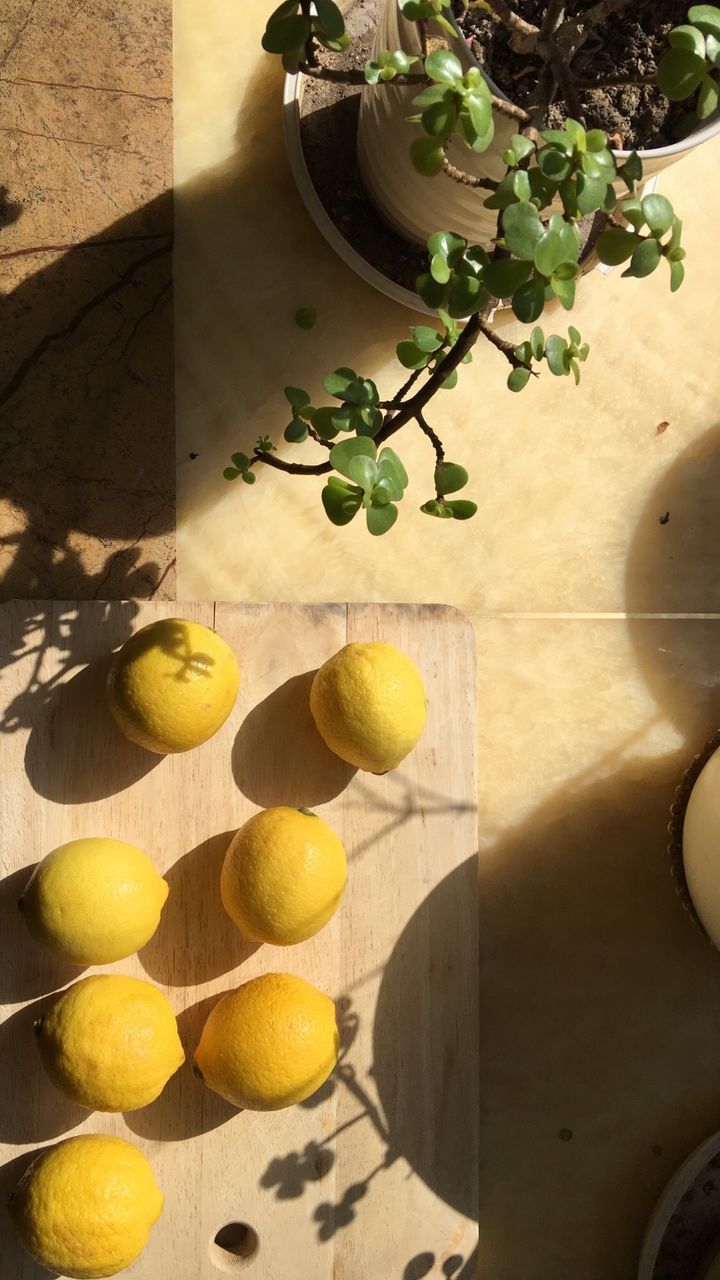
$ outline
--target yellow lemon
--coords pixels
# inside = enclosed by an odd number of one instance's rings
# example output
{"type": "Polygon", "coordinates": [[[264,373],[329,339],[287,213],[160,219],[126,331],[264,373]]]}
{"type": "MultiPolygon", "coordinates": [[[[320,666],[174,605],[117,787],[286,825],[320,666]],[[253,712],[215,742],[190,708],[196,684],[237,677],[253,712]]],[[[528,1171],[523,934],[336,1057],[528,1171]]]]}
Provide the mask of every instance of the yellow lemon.
{"type": "Polygon", "coordinates": [[[90,1134],[73,1137],[42,1153],[25,1172],[10,1200],[10,1213],[22,1245],[46,1270],[82,1280],[113,1275],[130,1265],[146,1247],[150,1231],[163,1209],[163,1196],[155,1182],[150,1164],[134,1144],[116,1137],[90,1134]]]}
{"type": "Polygon", "coordinates": [[[379,774],[395,768],[415,746],[424,728],[427,715],[427,698],[422,680],[415,666],[404,653],[392,645],[384,642],[354,643],[347,645],[321,666],[313,680],[310,696],[311,711],[319,732],[330,750],[359,769],[379,774]]]}
{"type": "Polygon", "coordinates": [[[107,964],[131,955],[148,941],[157,928],[169,888],[146,855],[132,845],[110,838],[76,839],[50,852],[36,867],[18,904],[33,937],[61,959],[78,964],[107,964]]]}
{"type": "Polygon", "coordinates": [[[309,811],[281,806],[262,811],[250,819],[235,835],[226,854],[221,875],[221,896],[226,911],[245,936],[258,941],[284,946],[302,942],[318,932],[337,910],[346,882],[347,870],[345,850],[338,836],[322,819],[309,811]]]}
{"type": "Polygon", "coordinates": [[[61,995],[44,1018],[39,1019],[35,1027],[41,1058],[50,1078],[67,1097],[86,1108],[109,1112],[132,1110],[148,1105],[158,1097],[168,1080],[184,1062],[184,1053],[179,1038],[175,1016],[165,996],[148,981],[117,975],[95,975],[80,980],[61,995]]]}
{"type": "Polygon", "coordinates": [[[236,1106],[250,1110],[267,1111],[279,1109],[301,1101],[313,1094],[328,1077],[336,1064],[339,1042],[333,1001],[304,980],[288,974],[270,973],[251,980],[224,996],[208,1015],[195,1056],[196,1067],[209,1087],[236,1106]]]}
{"type": "Polygon", "coordinates": [[[218,731],[233,709],[239,686],[239,672],[234,653],[219,635],[201,624],[181,619],[161,619],[146,626],[132,636],[115,655],[108,676],[108,698],[111,711],[122,732],[132,741],[149,750],[161,754],[182,752],[203,744],[218,731]]]}

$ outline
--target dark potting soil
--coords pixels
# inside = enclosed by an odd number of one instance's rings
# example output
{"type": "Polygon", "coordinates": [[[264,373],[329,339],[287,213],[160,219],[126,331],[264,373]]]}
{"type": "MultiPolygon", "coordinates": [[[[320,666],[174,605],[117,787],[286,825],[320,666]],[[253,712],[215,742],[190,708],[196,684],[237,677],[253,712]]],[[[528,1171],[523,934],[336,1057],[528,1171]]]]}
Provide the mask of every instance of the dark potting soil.
{"type": "MultiPolygon", "coordinates": [[[[623,9],[611,16],[589,36],[574,63],[577,78],[592,80],[606,76],[644,76],[653,74],[665,48],[667,31],[687,21],[688,0],[634,0],[623,9]]],[[[604,129],[617,149],[657,147],[677,141],[675,126],[688,109],[688,103],[670,104],[654,86],[629,86],[580,92],[580,100],[589,126],[604,129]]],[[[517,52],[510,46],[512,37],[507,27],[478,8],[464,9],[461,0],[453,0],[453,7],[473,53],[508,98],[523,107],[537,84],[537,75],[542,63],[536,55],[517,52]]],[[[539,26],[547,8],[547,0],[513,0],[513,7],[524,18],[539,26]]],[[[548,109],[547,126],[558,128],[570,112],[561,98],[548,109]]],[[[594,0],[579,0],[568,8],[577,15],[590,8],[594,0]]]]}
{"type": "MultiPolygon", "coordinates": [[[[369,263],[397,284],[415,292],[416,277],[427,268],[427,251],[411,244],[387,226],[364,191],[358,170],[357,155],[357,135],[361,87],[339,85],[306,78],[301,107],[301,138],[305,160],[314,186],[329,216],[349,244],[369,263]]],[[[362,68],[371,55],[375,31],[385,0],[355,0],[345,11],[345,22],[352,41],[344,65],[362,68]]],[[[328,65],[339,66],[338,58],[327,57],[328,65]]]]}

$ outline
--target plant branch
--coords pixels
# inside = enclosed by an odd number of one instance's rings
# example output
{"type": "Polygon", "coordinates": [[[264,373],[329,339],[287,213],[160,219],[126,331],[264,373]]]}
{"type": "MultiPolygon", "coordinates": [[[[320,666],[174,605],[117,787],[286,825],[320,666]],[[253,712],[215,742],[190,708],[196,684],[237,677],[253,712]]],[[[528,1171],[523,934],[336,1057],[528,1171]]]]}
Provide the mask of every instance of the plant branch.
{"type": "Polygon", "coordinates": [[[484,320],[480,319],[480,331],[487,340],[498,350],[504,355],[513,368],[526,367],[520,359],[516,356],[513,344],[508,342],[500,337],[484,320]]]}
{"type": "Polygon", "coordinates": [[[565,0],[549,0],[545,15],[540,28],[539,43],[548,41],[562,22],[565,14],[565,0]]]}
{"type": "MultiPolygon", "coordinates": [[[[411,398],[405,401],[394,415],[387,415],[383,426],[374,438],[375,444],[380,445],[413,419],[415,419],[449,375],[454,371],[477,340],[483,325],[479,313],[470,316],[461,334],[442,360],[436,366],[430,378],[411,398]]],[[[333,469],[330,461],[314,464],[290,463],[272,454],[256,450],[253,455],[252,462],[261,462],[273,468],[291,474],[319,476],[330,473],[333,469]]]]}
{"type": "Polygon", "coordinates": [[[579,91],[590,91],[603,88],[635,86],[656,86],[656,80],[655,75],[638,75],[632,76],[602,76],[595,79],[578,80],[576,86],[579,91]]]}
{"type": "MultiPolygon", "coordinates": [[[[298,70],[303,74],[314,79],[341,84],[367,86],[364,71],[357,69],[342,69],[330,68],[323,65],[314,65],[304,62],[299,65],[298,70]]],[[[393,80],[377,82],[379,86],[427,85],[431,83],[428,77],[422,73],[398,74],[393,80]]]]}
{"type": "Polygon", "coordinates": [[[537,26],[526,21],[517,14],[505,0],[487,0],[488,6],[499,20],[506,26],[513,31],[524,36],[538,36],[540,30],[537,26]]]}
{"type": "MultiPolygon", "coordinates": [[[[307,65],[311,67],[317,67],[318,63],[314,36],[312,30],[305,43],[305,53],[307,65]]],[[[301,11],[304,17],[310,20],[312,19],[311,4],[311,0],[300,0],[301,11]]]]}
{"type": "Polygon", "coordinates": [[[444,460],[445,455],[443,445],[439,438],[425,418],[420,409],[415,415],[415,419],[423,432],[431,442],[435,451],[436,459],[436,465],[440,465],[444,460]]]}
{"type": "Polygon", "coordinates": [[[427,366],[423,366],[412,372],[407,380],[398,391],[392,400],[384,401],[380,402],[379,407],[385,409],[395,409],[399,408],[401,403],[423,373],[427,373],[427,366]]]}
{"type": "Polygon", "coordinates": [[[455,166],[445,154],[443,161],[443,170],[447,175],[460,184],[473,188],[480,188],[494,192],[497,188],[497,182],[487,178],[473,176],[455,166]]]}
{"type": "Polygon", "coordinates": [[[572,117],[583,124],[585,118],[584,113],[579,97],[576,84],[569,67],[562,57],[558,56],[552,59],[549,66],[572,117]]]}
{"type": "Polygon", "coordinates": [[[598,0],[598,2],[585,12],[582,18],[582,25],[587,29],[598,26],[601,23],[608,17],[626,7],[634,0],[598,0]]]}

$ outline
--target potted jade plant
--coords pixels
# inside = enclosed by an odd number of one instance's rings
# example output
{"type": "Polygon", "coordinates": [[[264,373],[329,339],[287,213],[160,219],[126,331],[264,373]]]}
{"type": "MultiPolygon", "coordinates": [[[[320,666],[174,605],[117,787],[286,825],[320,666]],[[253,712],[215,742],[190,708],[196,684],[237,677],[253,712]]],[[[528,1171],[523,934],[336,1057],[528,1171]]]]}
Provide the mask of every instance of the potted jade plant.
{"type": "MultiPolygon", "coordinates": [[[[285,388],[291,416],[283,434],[286,442],[322,451],[320,460],[294,461],[279,456],[272,438],[259,438],[252,455],[235,454],[224,476],[253,484],[264,465],[295,475],[325,477],[322,505],[334,525],[345,525],[363,510],[370,534],[385,534],[395,523],[408,478],[399,454],[386,443],[410,423],[421,429],[434,451],[434,489],[420,510],[436,518],[467,519],[477,511],[473,501],[456,497],[469,480],[465,468],[445,457],[443,445],[427,418],[436,392],[453,387],[478,338],[490,342],[508,364],[507,386],[521,392],[543,370],[578,381],[590,348],[572,324],[565,333],[546,332],[545,308],[572,310],[579,276],[591,253],[609,267],[624,265],[623,275],[641,278],[664,269],[671,292],[681,287],[685,272],[681,222],[666,195],[642,191],[646,176],[716,130],[720,88],[720,8],[704,4],[691,6],[684,22],[661,24],[663,47],[652,66],[632,72],[607,70],[608,25],[627,23],[628,0],[600,0],[570,13],[560,0],[476,0],[385,0],[372,53],[362,69],[352,64],[345,18],[334,0],[287,0],[270,15],[262,44],[267,52],[281,56],[287,71],[313,80],[363,84],[357,149],[360,172],[369,195],[409,241],[427,235],[428,263],[417,279],[416,290],[435,322],[413,326],[396,348],[405,379],[391,398],[381,402],[375,383],[347,366],[328,373],[323,382],[329,403],[315,405],[304,388],[285,388]],[[600,90],[632,88],[663,106],[676,140],[664,147],[626,146],[626,136],[595,123],[593,98],[600,90]],[[503,303],[529,328],[521,343],[508,342],[492,326],[492,314],[503,303]],[[494,69],[480,64],[471,48],[473,22],[489,48],[504,49],[505,83],[494,69]],[[515,94],[507,77],[513,68],[524,84],[515,94]]],[[[635,138],[637,122],[625,120],[623,129],[635,138]]]]}

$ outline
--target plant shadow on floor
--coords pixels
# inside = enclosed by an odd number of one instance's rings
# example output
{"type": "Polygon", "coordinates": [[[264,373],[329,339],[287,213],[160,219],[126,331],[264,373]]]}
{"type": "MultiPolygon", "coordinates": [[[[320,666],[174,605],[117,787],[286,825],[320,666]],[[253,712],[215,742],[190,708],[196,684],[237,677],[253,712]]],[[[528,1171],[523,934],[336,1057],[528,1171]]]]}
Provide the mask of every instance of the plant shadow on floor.
{"type": "Polygon", "coordinates": [[[254,707],[245,718],[235,739],[232,758],[233,772],[238,789],[254,803],[263,807],[278,805],[303,807],[326,803],[341,793],[356,773],[354,767],[343,761],[326,746],[315,725],[309,706],[310,688],[315,674],[314,670],[290,678],[254,707]]]}
{"type": "Polygon", "coordinates": [[[148,1106],[134,1111],[124,1113],[125,1122],[133,1133],[148,1140],[178,1142],[206,1133],[243,1113],[215,1093],[193,1072],[192,1061],[204,1024],[211,1009],[218,1001],[221,993],[217,993],[182,1011],[177,1018],[179,1034],[186,1054],[186,1061],[171,1078],[157,1100],[148,1106]]]}
{"type": "Polygon", "coordinates": [[[197,986],[235,970],[258,949],[259,944],[244,938],[225,912],[220,895],[220,874],[225,854],[235,832],[224,832],[212,836],[181,857],[164,875],[170,889],[158,929],[138,955],[141,965],[152,980],[168,986],[197,986]]]}

